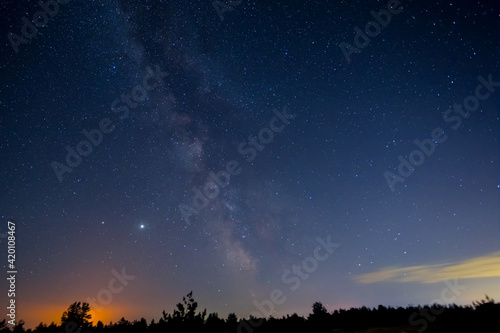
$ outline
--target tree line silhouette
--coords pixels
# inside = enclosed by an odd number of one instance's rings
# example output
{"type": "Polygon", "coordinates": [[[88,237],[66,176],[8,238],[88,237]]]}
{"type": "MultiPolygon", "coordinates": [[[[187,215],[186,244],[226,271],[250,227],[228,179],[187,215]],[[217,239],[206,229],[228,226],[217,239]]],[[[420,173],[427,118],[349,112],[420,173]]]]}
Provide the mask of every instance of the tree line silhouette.
{"type": "Polygon", "coordinates": [[[34,329],[24,330],[24,321],[20,320],[12,330],[7,327],[5,319],[0,322],[0,333],[38,333],[129,332],[293,332],[419,332],[500,332],[500,304],[487,296],[482,300],[466,306],[436,304],[423,306],[393,307],[380,305],[376,308],[365,307],[336,310],[330,313],[321,302],[315,302],[312,307],[312,313],[305,317],[294,314],[281,317],[258,318],[240,319],[232,312],[224,320],[216,313],[207,314],[206,309],[197,313],[198,304],[189,292],[176,307],[171,314],[163,311],[162,316],[158,321],[153,320],[149,323],[144,319],[129,321],[122,317],[118,322],[106,324],[99,321],[94,325],[91,319],[89,302],[75,302],[62,314],[60,326],[53,322],[48,325],[42,322],[34,329]]]}

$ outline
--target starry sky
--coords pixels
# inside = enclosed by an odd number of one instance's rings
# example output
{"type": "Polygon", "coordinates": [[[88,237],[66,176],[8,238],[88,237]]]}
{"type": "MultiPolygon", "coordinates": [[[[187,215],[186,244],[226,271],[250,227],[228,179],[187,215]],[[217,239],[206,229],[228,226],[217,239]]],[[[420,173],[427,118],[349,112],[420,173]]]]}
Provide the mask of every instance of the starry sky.
{"type": "MultiPolygon", "coordinates": [[[[0,85],[0,226],[2,251],[7,251],[7,221],[16,222],[17,315],[29,327],[60,320],[61,313],[74,301],[90,301],[94,320],[159,319],[163,310],[169,312],[191,290],[200,307],[225,317],[230,312],[246,318],[278,288],[287,300],[274,306],[273,316],[310,313],[313,302],[321,301],[329,311],[354,306],[425,304],[442,301],[439,296],[452,283],[461,285],[453,302],[464,305],[488,295],[496,300],[500,297],[499,170],[499,1],[409,1],[307,1],[115,0],[103,1],[61,0],[41,8],[37,1],[11,0],[1,2],[0,85]]],[[[7,291],[7,282],[2,280],[0,287],[7,291]]],[[[1,266],[7,271],[5,255],[1,266]]]]}

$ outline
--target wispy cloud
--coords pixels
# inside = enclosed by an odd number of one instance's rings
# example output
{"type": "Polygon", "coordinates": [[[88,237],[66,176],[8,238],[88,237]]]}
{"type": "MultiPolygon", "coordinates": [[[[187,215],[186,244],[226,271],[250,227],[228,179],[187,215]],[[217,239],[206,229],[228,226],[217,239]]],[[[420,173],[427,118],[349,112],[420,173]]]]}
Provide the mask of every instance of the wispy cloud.
{"type": "Polygon", "coordinates": [[[355,276],[356,281],[363,284],[367,284],[386,281],[397,282],[408,282],[433,283],[458,278],[462,279],[475,278],[500,277],[500,251],[486,255],[453,263],[448,263],[433,265],[426,265],[402,267],[389,267],[373,272],[355,276]]]}

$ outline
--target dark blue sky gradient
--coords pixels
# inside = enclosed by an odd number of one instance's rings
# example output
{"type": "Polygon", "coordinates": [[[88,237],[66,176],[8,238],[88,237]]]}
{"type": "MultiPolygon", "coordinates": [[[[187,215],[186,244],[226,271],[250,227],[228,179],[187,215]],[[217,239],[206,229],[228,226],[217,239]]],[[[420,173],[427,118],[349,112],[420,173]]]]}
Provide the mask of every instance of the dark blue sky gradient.
{"type": "Polygon", "coordinates": [[[200,307],[225,316],[230,312],[246,318],[276,288],[283,290],[287,298],[274,315],[309,313],[313,302],[321,300],[330,312],[341,307],[422,304],[438,299],[445,281],[457,278],[467,288],[455,301],[464,305],[487,294],[498,299],[500,271],[483,258],[499,258],[498,86],[456,130],[442,118],[445,111],[474,93],[481,77],[499,82],[499,4],[495,1],[401,1],[402,12],[392,15],[390,23],[348,62],[339,46],[342,42],[355,46],[355,27],[363,28],[373,18],[369,11],[387,10],[387,1],[243,1],[220,19],[210,1],[71,1],[63,5],[34,38],[14,52],[7,33],[22,35],[22,16],[30,17],[41,8],[35,1],[2,1],[0,75],[1,231],[7,231],[7,220],[16,222],[18,281],[18,317],[27,321],[27,327],[58,319],[70,303],[95,298],[114,276],[112,270],[136,276],[104,306],[94,302],[94,320],[157,319],[191,290],[200,307]],[[187,224],[178,207],[182,204],[192,207],[193,188],[202,189],[210,172],[219,173],[233,159],[242,170],[187,224]],[[413,141],[429,139],[434,128],[441,128],[447,137],[403,183],[397,183],[393,193],[383,175],[387,170],[397,175],[400,155],[407,158],[417,147],[413,141]],[[109,117],[115,129],[59,181],[50,163],[66,164],[66,145],[73,149],[86,137],[81,132],[99,128],[99,122],[109,117]],[[281,275],[314,254],[318,238],[328,239],[340,245],[292,291],[281,275]],[[260,132],[284,108],[296,116],[248,163],[237,146],[260,132]],[[132,92],[156,66],[167,74],[123,120],[110,108],[114,100],[132,92]],[[403,269],[397,276],[388,276],[387,267],[403,269]],[[457,265],[455,273],[436,271],[457,265]],[[383,276],[380,281],[370,280],[376,271],[383,276]],[[414,276],[413,265],[426,268],[414,276]],[[485,273],[469,274],[482,266],[485,273]]]}

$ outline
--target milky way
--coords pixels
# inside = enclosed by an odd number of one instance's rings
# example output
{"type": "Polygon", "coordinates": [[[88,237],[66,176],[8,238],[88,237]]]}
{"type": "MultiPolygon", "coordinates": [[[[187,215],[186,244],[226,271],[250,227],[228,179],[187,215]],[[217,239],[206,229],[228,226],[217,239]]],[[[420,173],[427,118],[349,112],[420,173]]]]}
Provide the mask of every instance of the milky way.
{"type": "Polygon", "coordinates": [[[458,279],[467,288],[455,301],[465,305],[488,294],[498,299],[499,215],[498,115],[499,67],[498,1],[375,1],[226,1],[224,7],[214,1],[58,1],[58,8],[30,1],[2,1],[0,74],[1,178],[0,232],[7,232],[7,221],[16,222],[17,252],[18,318],[26,320],[28,327],[54,320],[73,302],[91,300],[95,320],[159,319],[162,310],[170,311],[191,289],[200,306],[225,317],[230,311],[246,318],[276,287],[284,291],[287,301],[275,307],[275,315],[309,313],[313,302],[320,301],[330,310],[353,306],[426,304],[437,298],[448,280],[458,279]],[[134,278],[107,304],[99,303],[97,295],[121,269],[134,278]],[[319,238],[339,245],[331,253],[317,250],[319,238]]]}

